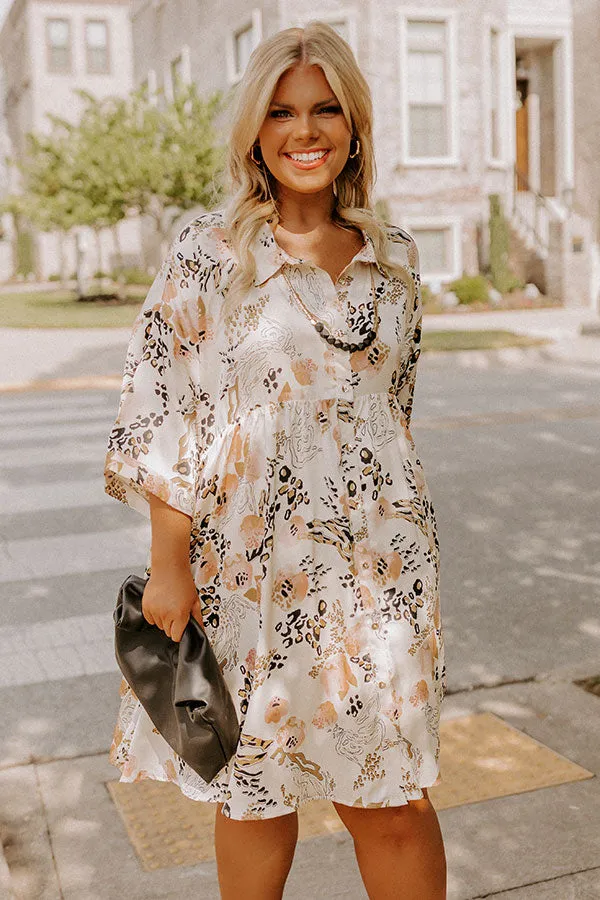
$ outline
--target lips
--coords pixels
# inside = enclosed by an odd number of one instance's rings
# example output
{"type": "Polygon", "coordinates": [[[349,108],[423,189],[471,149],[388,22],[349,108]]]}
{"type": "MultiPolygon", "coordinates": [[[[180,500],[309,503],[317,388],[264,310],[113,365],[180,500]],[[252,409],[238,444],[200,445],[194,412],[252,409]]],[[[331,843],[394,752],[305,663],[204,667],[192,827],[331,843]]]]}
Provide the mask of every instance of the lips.
{"type": "Polygon", "coordinates": [[[291,155],[285,152],[284,155],[296,168],[307,169],[315,168],[323,164],[328,159],[331,152],[331,148],[315,148],[315,150],[307,151],[313,153],[322,150],[326,151],[324,155],[316,160],[304,161],[300,161],[293,159],[291,155]]]}

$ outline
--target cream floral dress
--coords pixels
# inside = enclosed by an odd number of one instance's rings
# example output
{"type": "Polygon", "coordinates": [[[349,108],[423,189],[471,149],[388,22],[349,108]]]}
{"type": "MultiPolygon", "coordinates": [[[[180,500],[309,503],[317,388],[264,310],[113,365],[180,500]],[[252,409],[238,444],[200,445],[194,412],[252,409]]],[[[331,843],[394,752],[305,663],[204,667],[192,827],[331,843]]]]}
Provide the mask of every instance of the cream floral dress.
{"type": "Polygon", "coordinates": [[[405,264],[418,288],[413,302],[403,282],[378,265],[369,236],[336,282],[312,262],[291,256],[278,245],[266,221],[253,245],[258,270],[254,285],[238,312],[225,318],[222,306],[235,261],[225,233],[223,214],[219,209],[192,220],[173,243],[135,322],[129,345],[117,417],[109,439],[104,475],[106,493],[149,517],[148,494],[154,494],[192,518],[189,559],[201,601],[204,624],[237,708],[242,730],[237,753],[209,785],[177,756],[158,733],[125,680],[110,757],[125,782],[149,778],[176,782],[185,795],[200,801],[224,802],[223,814],[234,819],[261,819],[286,814],[314,799],[330,799],[353,807],[401,806],[439,781],[439,717],[445,689],[444,648],[439,599],[439,548],[435,516],[424,474],[409,427],[421,333],[421,306],[417,246],[400,227],[387,225],[391,254],[405,264]],[[351,353],[331,346],[318,334],[286,283],[282,268],[308,308],[344,341],[360,342],[371,322],[373,272],[380,319],[377,339],[368,349],[351,353]]]}

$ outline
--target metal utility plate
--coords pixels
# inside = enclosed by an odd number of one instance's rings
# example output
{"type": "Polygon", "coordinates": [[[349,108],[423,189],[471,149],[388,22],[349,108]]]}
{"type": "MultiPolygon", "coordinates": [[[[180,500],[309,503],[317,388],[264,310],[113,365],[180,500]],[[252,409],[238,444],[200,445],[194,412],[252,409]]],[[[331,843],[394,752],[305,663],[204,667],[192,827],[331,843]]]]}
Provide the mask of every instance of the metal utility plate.
{"type": "MultiPolygon", "coordinates": [[[[588,771],[510,725],[492,713],[484,712],[459,717],[440,723],[440,780],[428,789],[430,799],[436,810],[497,798],[593,777],[594,773],[588,771]]],[[[135,783],[107,782],[107,788],[122,818],[130,840],[144,870],[193,865],[214,858],[214,824],[216,804],[194,801],[184,796],[175,784],[146,779],[135,783]]],[[[345,830],[331,802],[318,800],[305,805],[299,810],[299,840],[345,830]]]]}

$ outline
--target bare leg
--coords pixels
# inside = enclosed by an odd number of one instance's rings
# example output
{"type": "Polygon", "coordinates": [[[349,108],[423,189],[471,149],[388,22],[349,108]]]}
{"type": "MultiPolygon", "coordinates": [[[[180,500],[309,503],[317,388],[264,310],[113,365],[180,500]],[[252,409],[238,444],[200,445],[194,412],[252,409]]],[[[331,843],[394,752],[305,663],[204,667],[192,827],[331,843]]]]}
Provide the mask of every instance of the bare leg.
{"type": "Polygon", "coordinates": [[[218,803],[215,823],[215,847],[221,900],[281,900],[284,888],[292,863],[298,836],[298,817],[297,812],[262,820],[233,820],[222,815],[222,803],[218,803]]]}
{"type": "Polygon", "coordinates": [[[423,789],[424,797],[399,807],[361,808],[334,803],[337,812],[353,838],[356,856],[362,879],[370,900],[446,900],[446,860],[442,835],[436,812],[429,799],[427,790],[423,789]]]}

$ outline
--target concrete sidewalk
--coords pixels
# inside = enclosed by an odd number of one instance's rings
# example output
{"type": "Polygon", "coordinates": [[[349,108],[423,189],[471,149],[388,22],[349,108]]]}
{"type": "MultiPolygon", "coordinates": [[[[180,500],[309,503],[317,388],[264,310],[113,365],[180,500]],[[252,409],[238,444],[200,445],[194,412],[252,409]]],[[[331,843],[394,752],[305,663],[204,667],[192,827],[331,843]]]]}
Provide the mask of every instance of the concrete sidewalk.
{"type": "MultiPolygon", "coordinates": [[[[536,777],[514,791],[514,751],[510,739],[499,740],[476,761],[481,783],[509,779],[508,790],[439,810],[449,867],[448,900],[598,900],[600,896],[600,699],[572,682],[599,673],[598,461],[600,457],[600,369],[549,363],[523,372],[512,365],[476,372],[453,364],[444,353],[444,365],[422,367],[414,431],[436,507],[441,539],[443,607],[450,689],[441,711],[443,727],[472,714],[494,715],[526,738],[536,777]],[[550,751],[594,774],[582,780],[551,780],[537,788],[537,771],[548,772],[540,751],[550,751]]],[[[145,563],[149,524],[104,494],[100,476],[106,439],[115,414],[115,390],[69,391],[59,395],[51,391],[0,396],[0,555],[3,622],[0,626],[0,840],[10,868],[0,868],[0,899],[8,899],[7,873],[17,900],[219,900],[214,858],[150,870],[140,864],[133,835],[126,828],[107,785],[119,776],[106,757],[118,703],[119,679],[110,638],[115,586],[145,563]]],[[[299,842],[284,900],[365,900],[349,833],[331,831],[299,842]]],[[[68,341],[59,372],[81,377],[82,350],[70,355],[68,341]]],[[[165,847],[175,839],[164,823],[147,816],[143,823],[165,847]]],[[[458,788],[454,755],[445,771],[446,785],[458,788]]],[[[465,752],[458,755],[458,772],[472,771],[465,752]]],[[[87,348],[91,364],[102,343],[87,348]]]]}
{"type": "MultiPolygon", "coordinates": [[[[590,310],[548,308],[544,309],[424,315],[423,331],[453,330],[504,329],[523,334],[549,338],[551,343],[541,347],[514,347],[485,351],[451,351],[451,358],[457,365],[483,368],[492,363],[515,365],[555,359],[573,365],[600,365],[600,333],[582,334],[582,330],[600,324],[600,318],[590,310]]],[[[93,379],[99,376],[121,377],[130,328],[68,329],[0,329],[0,388],[59,379],[93,379]]],[[[447,357],[447,353],[427,352],[429,360],[447,357]]]]}
{"type": "MultiPolygon", "coordinates": [[[[457,364],[481,369],[493,362],[510,365],[515,365],[554,360],[575,366],[582,365],[600,366],[600,316],[590,310],[580,309],[542,308],[527,310],[510,310],[487,312],[464,312],[424,315],[423,322],[423,332],[453,330],[506,330],[521,334],[549,339],[550,343],[539,347],[510,347],[494,350],[451,351],[457,364]]],[[[427,354],[428,359],[447,357],[447,353],[432,352],[427,354]]]]}
{"type": "MultiPolygon", "coordinates": [[[[118,777],[104,749],[84,755],[43,760],[0,770],[0,797],[4,827],[12,840],[9,849],[15,900],[182,900],[188,898],[219,900],[215,859],[149,871],[141,866],[106,786],[118,777]]],[[[600,898],[600,781],[593,777],[438,810],[448,863],[448,900],[587,900],[600,898]]],[[[486,710],[553,751],[593,772],[599,772],[600,723],[597,711],[600,700],[569,683],[575,672],[565,673],[560,680],[555,677],[453,694],[444,699],[443,721],[486,710]]],[[[285,900],[321,900],[324,896],[346,900],[367,900],[355,859],[352,838],[345,830],[299,840],[284,895],[285,900]]]]}
{"type": "Polygon", "coordinates": [[[533,309],[501,310],[485,312],[473,312],[460,308],[459,312],[424,315],[424,328],[431,330],[445,330],[505,329],[519,333],[551,338],[555,340],[574,338],[580,334],[582,328],[592,323],[600,323],[600,315],[589,309],[548,307],[533,309]]]}
{"type": "Polygon", "coordinates": [[[126,328],[68,329],[21,329],[1,328],[0,333],[0,385],[14,385],[32,381],[62,378],[105,376],[122,373],[127,344],[131,329],[126,328]]]}

